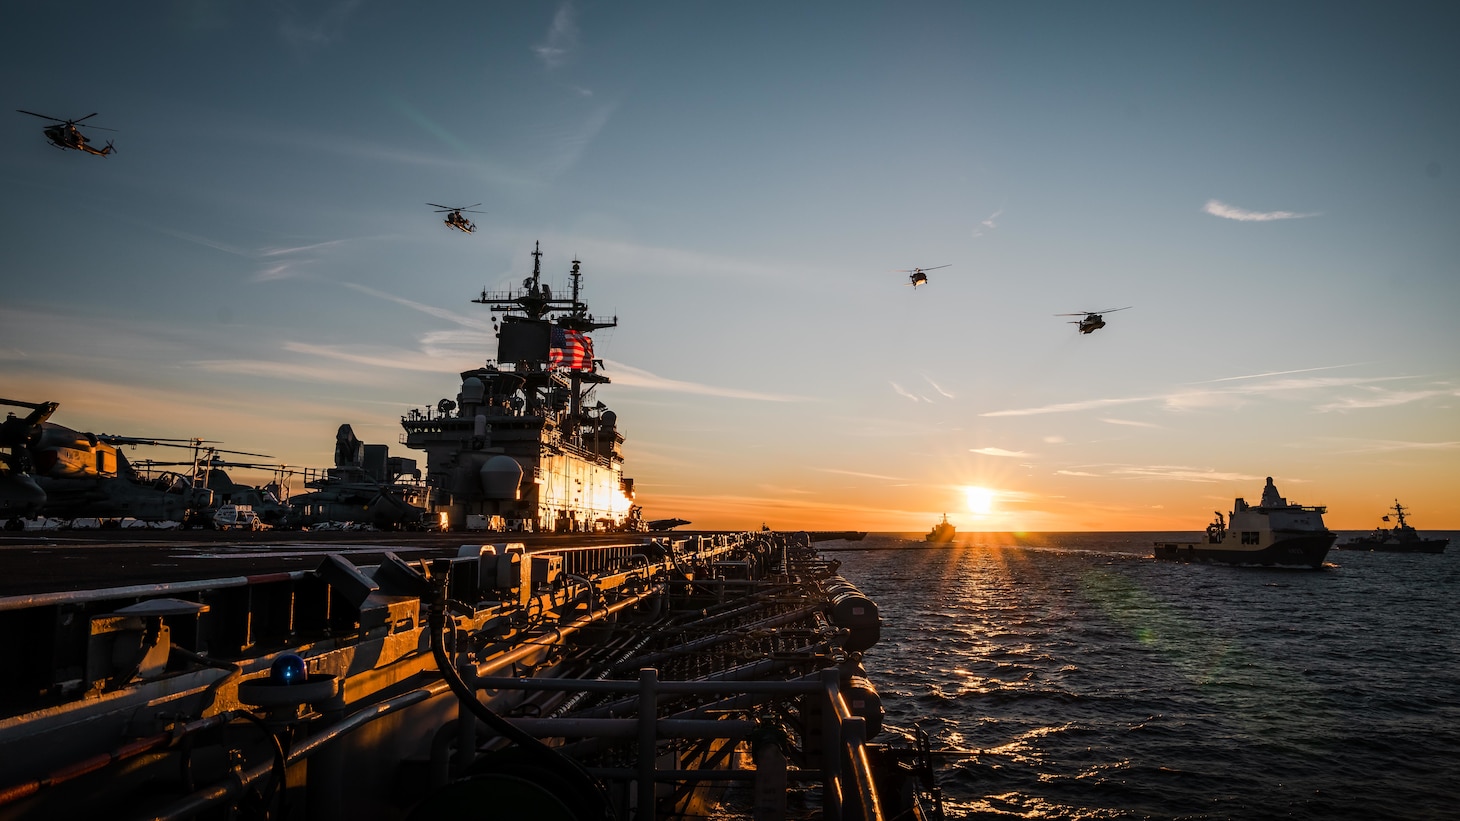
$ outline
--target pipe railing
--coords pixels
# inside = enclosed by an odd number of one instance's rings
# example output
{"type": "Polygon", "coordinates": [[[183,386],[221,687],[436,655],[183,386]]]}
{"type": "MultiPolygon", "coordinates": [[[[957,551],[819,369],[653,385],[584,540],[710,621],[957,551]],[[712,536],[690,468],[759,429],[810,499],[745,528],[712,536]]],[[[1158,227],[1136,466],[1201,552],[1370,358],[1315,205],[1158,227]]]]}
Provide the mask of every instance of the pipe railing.
{"type": "Polygon", "coordinates": [[[638,820],[655,821],[654,784],[663,782],[744,781],[754,777],[741,771],[718,769],[677,770],[656,768],[658,741],[668,739],[719,739],[739,741],[753,733],[755,723],[747,720],[658,717],[657,712],[662,697],[683,695],[730,696],[755,694],[781,696],[821,695],[822,699],[822,767],[817,771],[792,775],[798,780],[822,780],[824,817],[880,821],[883,817],[866,748],[866,721],[852,714],[840,691],[840,671],[826,667],[815,675],[777,681],[661,681],[655,668],[644,667],[636,680],[616,679],[593,680],[475,676],[469,667],[464,673],[472,689],[577,692],[604,694],[638,693],[636,718],[508,718],[514,726],[538,738],[606,738],[637,739],[636,767],[593,770],[596,776],[635,780],[637,784],[638,820]]]}

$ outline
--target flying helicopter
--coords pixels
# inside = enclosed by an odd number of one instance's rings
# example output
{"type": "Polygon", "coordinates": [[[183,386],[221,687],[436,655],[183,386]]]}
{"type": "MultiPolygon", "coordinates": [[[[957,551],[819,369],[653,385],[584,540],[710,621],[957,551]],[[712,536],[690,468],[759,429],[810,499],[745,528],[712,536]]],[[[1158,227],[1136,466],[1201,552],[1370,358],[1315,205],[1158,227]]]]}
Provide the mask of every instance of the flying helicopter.
{"type": "Polygon", "coordinates": [[[1077,324],[1079,333],[1084,334],[1089,334],[1101,328],[1105,327],[1106,323],[1103,319],[1103,314],[1127,309],[1134,306],[1126,306],[1121,308],[1111,309],[1106,309],[1099,311],[1086,311],[1071,313],[1056,314],[1056,316],[1075,316],[1084,318],[1069,321],[1070,324],[1077,324]]]}
{"type": "MultiPolygon", "coordinates": [[[[82,134],[77,124],[97,115],[95,112],[77,120],[64,120],[29,111],[18,109],[15,111],[53,121],[52,125],[44,127],[43,132],[48,140],[55,146],[62,149],[73,149],[99,156],[105,156],[117,151],[109,140],[104,148],[98,149],[88,144],[86,137],[82,134]]],[[[92,125],[87,127],[99,130],[115,131],[111,129],[92,125]]]]}
{"type": "Polygon", "coordinates": [[[943,265],[927,268],[897,269],[897,272],[908,273],[911,286],[915,288],[920,285],[927,284],[928,280],[926,271],[936,270],[941,268],[950,267],[950,265],[943,265]]]}
{"type": "Polygon", "coordinates": [[[470,210],[482,204],[480,203],[463,207],[450,207],[427,203],[427,205],[438,209],[437,213],[446,213],[444,223],[449,227],[458,229],[465,233],[473,233],[476,226],[467,218],[462,213],[483,213],[470,210]]]}

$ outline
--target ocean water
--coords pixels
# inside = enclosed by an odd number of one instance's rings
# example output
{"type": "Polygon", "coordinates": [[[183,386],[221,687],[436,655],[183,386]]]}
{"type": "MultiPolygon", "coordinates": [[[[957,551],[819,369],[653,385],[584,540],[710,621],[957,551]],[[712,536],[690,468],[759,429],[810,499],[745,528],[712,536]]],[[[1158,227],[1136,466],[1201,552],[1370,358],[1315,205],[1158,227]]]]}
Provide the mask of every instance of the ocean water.
{"type": "Polygon", "coordinates": [[[1191,534],[1094,533],[960,536],[954,546],[927,549],[918,535],[871,534],[861,543],[827,542],[826,548],[902,548],[835,550],[843,574],[879,605],[883,636],[864,661],[888,711],[884,742],[920,724],[944,750],[938,777],[950,818],[1123,819],[1460,819],[1460,631],[1456,627],[1460,572],[1460,540],[1440,556],[1333,551],[1321,570],[1256,569],[1159,562],[1149,557],[1152,541],[1191,534]]]}

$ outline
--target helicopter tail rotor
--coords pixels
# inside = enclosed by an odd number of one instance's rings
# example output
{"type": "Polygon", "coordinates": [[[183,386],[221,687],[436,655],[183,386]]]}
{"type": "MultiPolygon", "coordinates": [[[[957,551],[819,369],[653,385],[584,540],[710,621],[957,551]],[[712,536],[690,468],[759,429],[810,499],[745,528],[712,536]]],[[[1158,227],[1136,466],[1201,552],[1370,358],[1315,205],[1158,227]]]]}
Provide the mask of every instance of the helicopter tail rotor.
{"type": "Polygon", "coordinates": [[[105,155],[116,153],[116,150],[114,146],[112,141],[108,140],[105,147],[102,149],[101,153],[104,157],[105,155]]]}

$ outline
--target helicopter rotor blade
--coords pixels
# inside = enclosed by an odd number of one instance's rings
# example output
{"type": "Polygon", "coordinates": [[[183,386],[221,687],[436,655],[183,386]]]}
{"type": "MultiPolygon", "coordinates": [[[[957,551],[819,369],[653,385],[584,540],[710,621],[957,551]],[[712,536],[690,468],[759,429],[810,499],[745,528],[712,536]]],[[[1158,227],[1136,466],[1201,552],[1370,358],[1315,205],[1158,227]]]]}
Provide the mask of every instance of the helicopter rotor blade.
{"type": "Polygon", "coordinates": [[[21,109],[16,109],[17,112],[24,113],[53,121],[59,123],[65,123],[69,121],[61,119],[21,109]]]}
{"type": "Polygon", "coordinates": [[[271,455],[231,450],[217,449],[210,449],[210,452],[217,453],[229,453],[239,455],[253,456],[263,458],[275,458],[271,455]]]}
{"type": "Polygon", "coordinates": [[[75,120],[68,121],[74,124],[79,123],[92,117],[96,116],[98,112],[94,112],[86,116],[75,120]]]}
{"type": "Polygon", "coordinates": [[[156,446],[190,448],[194,447],[194,443],[205,440],[181,439],[171,439],[132,437],[116,435],[97,434],[97,440],[113,445],[150,446],[156,446]]]}

